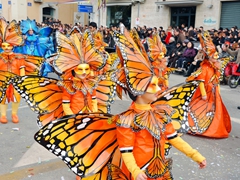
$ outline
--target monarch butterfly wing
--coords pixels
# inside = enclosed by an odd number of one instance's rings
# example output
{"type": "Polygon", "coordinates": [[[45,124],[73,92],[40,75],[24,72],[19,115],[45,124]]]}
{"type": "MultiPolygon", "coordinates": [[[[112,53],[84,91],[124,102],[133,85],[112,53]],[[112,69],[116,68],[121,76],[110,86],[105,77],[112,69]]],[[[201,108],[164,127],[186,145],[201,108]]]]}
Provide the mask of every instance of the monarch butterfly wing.
{"type": "Polygon", "coordinates": [[[119,48],[122,55],[122,57],[124,61],[124,66],[126,77],[128,87],[134,95],[138,95],[144,93],[152,77],[152,71],[151,66],[149,61],[145,59],[136,45],[131,38],[131,37],[127,38],[123,35],[117,32],[114,32],[113,37],[116,43],[116,44],[119,48]]]}
{"type": "Polygon", "coordinates": [[[206,88],[207,98],[209,98],[205,101],[206,100],[202,100],[202,96],[199,94],[194,94],[194,97],[191,102],[189,106],[190,106],[189,111],[189,119],[193,119],[192,120],[194,124],[193,128],[191,125],[190,130],[194,133],[203,133],[207,130],[211,123],[214,117],[215,111],[215,104],[216,98],[214,94],[213,92],[212,94],[212,89],[208,88],[207,90],[206,88]]]}
{"type": "Polygon", "coordinates": [[[108,164],[108,171],[109,171],[108,175],[108,179],[111,180],[109,179],[114,180],[128,180],[128,178],[126,176],[119,167],[113,164],[108,164]]]}
{"type": "Polygon", "coordinates": [[[69,34],[69,40],[70,38],[71,42],[74,42],[76,48],[78,48],[78,52],[81,57],[83,56],[82,53],[81,47],[82,48],[81,42],[83,38],[83,35],[80,30],[76,25],[74,28],[73,26],[73,28],[69,34]]]}
{"type": "Polygon", "coordinates": [[[115,99],[116,91],[116,83],[108,79],[104,79],[99,82],[96,90],[97,94],[96,95],[98,104],[104,105],[106,106],[108,111],[105,111],[105,113],[110,113],[110,107],[109,105],[113,103],[115,99]]]}
{"type": "Polygon", "coordinates": [[[25,55],[25,74],[28,75],[39,75],[42,63],[44,62],[44,58],[42,57],[35,56],[25,55]]]}
{"type": "Polygon", "coordinates": [[[216,52],[216,48],[212,41],[212,40],[208,31],[204,31],[198,36],[199,38],[199,39],[201,46],[204,51],[206,55],[210,56],[212,55],[216,52]]]}
{"type": "Polygon", "coordinates": [[[19,29],[19,25],[16,24],[18,23],[14,20],[12,20],[8,25],[5,30],[4,39],[4,41],[9,43],[10,44],[14,46],[18,46],[23,44],[24,42],[23,38],[20,33],[19,29]]]}
{"type": "Polygon", "coordinates": [[[1,103],[4,98],[6,93],[6,91],[11,81],[11,77],[12,79],[15,75],[14,74],[7,71],[0,71],[0,101],[1,103]]]}
{"type": "Polygon", "coordinates": [[[117,126],[125,127],[129,127],[135,132],[139,132],[141,129],[133,123],[134,118],[135,120],[136,113],[134,109],[128,109],[128,110],[122,113],[118,116],[115,116],[114,118],[114,122],[116,122],[117,126]]]}
{"type": "Polygon", "coordinates": [[[70,117],[65,117],[51,122],[38,131],[35,135],[35,140],[51,152],[63,160],[72,171],[77,175],[83,178],[86,178],[91,176],[98,177],[94,179],[102,180],[107,179],[108,170],[107,172],[106,170],[108,163],[115,164],[113,165],[120,166],[121,164],[121,159],[117,141],[116,136],[116,128],[114,123],[110,124],[108,122],[109,118],[111,118],[111,115],[95,113],[96,114],[85,113],[87,114],[82,114],[74,115],[70,117]]]}
{"type": "Polygon", "coordinates": [[[5,33],[4,33],[6,29],[6,28],[8,25],[8,24],[5,19],[5,18],[1,16],[0,19],[0,31],[1,39],[5,39],[4,38],[5,33]]]}
{"type": "Polygon", "coordinates": [[[188,117],[187,113],[189,109],[189,105],[192,99],[192,97],[196,90],[200,82],[201,81],[190,81],[192,82],[184,83],[180,84],[168,89],[168,90],[162,93],[155,102],[151,103],[157,107],[166,104],[170,105],[174,110],[174,112],[171,116],[174,127],[177,131],[181,133],[185,133],[189,130],[189,126],[188,117]]]}
{"type": "Polygon", "coordinates": [[[122,96],[123,90],[126,91],[126,76],[123,68],[119,68],[121,69],[118,69],[112,73],[111,77],[112,81],[116,82],[116,92],[119,98],[122,99],[122,96]]]}
{"type": "Polygon", "coordinates": [[[97,49],[101,51],[101,52],[105,50],[103,49],[109,45],[103,41],[103,37],[101,33],[101,32],[98,31],[94,36],[94,45],[96,48],[97,49]]]}
{"type": "Polygon", "coordinates": [[[57,31],[56,34],[56,38],[58,46],[58,56],[53,62],[54,69],[59,73],[65,72],[65,71],[70,69],[76,66],[81,62],[80,60],[81,58],[77,49],[74,43],[68,38],[64,35],[57,31]]]}
{"type": "Polygon", "coordinates": [[[225,69],[228,63],[231,61],[232,57],[231,56],[229,57],[221,58],[221,65],[220,74],[220,78],[219,78],[221,82],[223,80],[224,72],[225,74],[225,69]]]}
{"type": "Polygon", "coordinates": [[[103,103],[99,103],[99,101],[97,104],[98,108],[98,112],[103,113],[107,113],[111,112],[111,105],[103,103]]]}
{"type": "Polygon", "coordinates": [[[166,46],[162,43],[162,42],[160,37],[158,33],[154,33],[153,36],[154,39],[161,52],[163,52],[165,55],[167,52],[166,46]]]}
{"type": "Polygon", "coordinates": [[[118,53],[109,53],[109,57],[106,62],[105,67],[105,68],[107,71],[116,70],[120,62],[120,60],[117,54],[118,53]]]}
{"type": "Polygon", "coordinates": [[[87,30],[86,30],[83,35],[83,39],[82,44],[83,52],[85,61],[90,65],[93,70],[99,70],[105,66],[106,60],[100,51],[98,51],[94,45],[94,42],[90,32],[87,30]]]}
{"type": "MultiPolygon", "coordinates": [[[[27,103],[31,109],[33,111],[38,114],[39,114],[39,121],[45,125],[44,118],[40,116],[46,115],[45,117],[52,117],[56,116],[55,113],[58,114],[62,114],[58,111],[62,111],[62,92],[61,88],[57,85],[58,80],[47,78],[35,76],[15,76],[12,80],[13,86],[27,103]]],[[[46,118],[47,123],[49,120],[49,118],[48,119],[46,118]]]]}
{"type": "Polygon", "coordinates": [[[157,60],[160,53],[161,52],[155,41],[151,38],[148,37],[147,40],[149,52],[148,54],[151,60],[153,61],[157,60]]]}
{"type": "Polygon", "coordinates": [[[141,52],[145,58],[146,59],[148,59],[148,55],[144,47],[138,34],[136,30],[137,29],[132,29],[130,32],[130,34],[134,41],[137,45],[141,52]]]}

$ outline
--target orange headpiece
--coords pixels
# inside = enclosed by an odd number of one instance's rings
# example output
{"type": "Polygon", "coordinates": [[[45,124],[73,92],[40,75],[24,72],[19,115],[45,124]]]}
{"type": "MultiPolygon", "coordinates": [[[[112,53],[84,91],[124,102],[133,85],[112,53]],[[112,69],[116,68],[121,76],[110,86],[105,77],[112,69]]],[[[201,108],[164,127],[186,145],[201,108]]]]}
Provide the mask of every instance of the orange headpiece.
{"type": "Polygon", "coordinates": [[[89,67],[91,68],[90,69],[94,71],[100,70],[104,65],[105,64],[105,60],[101,53],[94,47],[94,43],[92,39],[91,33],[87,29],[82,35],[80,31],[77,27],[75,27],[71,34],[69,38],[57,31],[56,33],[56,37],[58,45],[58,56],[53,62],[54,67],[56,71],[62,74],[64,73],[64,76],[67,77],[71,74],[72,70],[76,71],[77,74],[82,74],[84,70],[84,73],[90,73],[89,67]],[[88,65],[90,66],[88,67],[85,66],[88,65]]]}
{"type": "Polygon", "coordinates": [[[200,34],[199,35],[200,43],[204,52],[205,52],[206,56],[215,58],[216,60],[218,57],[218,51],[217,53],[216,48],[212,41],[212,40],[208,31],[204,31],[200,34]]]}

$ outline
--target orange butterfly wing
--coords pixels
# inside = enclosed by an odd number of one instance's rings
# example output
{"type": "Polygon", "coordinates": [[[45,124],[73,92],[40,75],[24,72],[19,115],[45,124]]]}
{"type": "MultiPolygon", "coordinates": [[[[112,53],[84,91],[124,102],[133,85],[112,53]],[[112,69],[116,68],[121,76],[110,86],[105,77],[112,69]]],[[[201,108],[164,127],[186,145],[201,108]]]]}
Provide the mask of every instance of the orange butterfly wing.
{"type": "Polygon", "coordinates": [[[158,33],[154,33],[153,36],[153,38],[160,50],[162,52],[165,54],[167,53],[167,51],[166,47],[162,42],[160,37],[158,33]]]}
{"type": "Polygon", "coordinates": [[[130,36],[132,37],[134,41],[137,45],[141,52],[145,58],[146,59],[148,59],[148,55],[143,45],[137,32],[136,29],[132,29],[130,32],[130,36]]]}
{"type": "Polygon", "coordinates": [[[166,91],[160,94],[158,98],[155,102],[151,104],[154,105],[156,109],[165,109],[165,111],[171,117],[172,123],[173,124],[176,131],[183,133],[185,133],[189,131],[188,113],[189,105],[196,90],[200,82],[201,81],[191,81],[193,82],[183,83],[170,88],[166,91]],[[168,111],[168,107],[164,108],[166,105],[171,107],[175,110],[173,111],[168,111]]]}
{"type": "Polygon", "coordinates": [[[35,76],[15,76],[12,80],[13,86],[27,103],[31,109],[33,111],[39,115],[39,126],[43,125],[50,121],[60,117],[62,117],[63,113],[62,104],[62,92],[61,88],[57,85],[58,80],[47,78],[35,76]]]}
{"type": "Polygon", "coordinates": [[[189,113],[189,121],[193,121],[193,125],[191,122],[190,126],[190,130],[194,133],[200,133],[200,134],[206,131],[211,124],[215,114],[215,104],[216,98],[214,94],[213,92],[212,94],[212,89],[206,89],[207,97],[208,98],[205,102],[205,100],[202,100],[202,96],[195,93],[189,106],[190,106],[189,113]]]}
{"type": "Polygon", "coordinates": [[[109,172],[108,177],[109,180],[111,179],[112,180],[128,180],[128,178],[126,176],[119,167],[113,164],[108,164],[108,168],[109,172]]]}
{"type": "Polygon", "coordinates": [[[8,87],[11,82],[11,78],[15,76],[16,75],[7,71],[0,71],[0,101],[1,103],[4,98],[6,93],[6,91],[8,87]]]}
{"type": "Polygon", "coordinates": [[[114,32],[113,37],[121,53],[122,57],[124,61],[124,67],[126,76],[127,84],[132,93],[135,95],[143,94],[147,88],[149,83],[151,80],[153,74],[150,63],[149,61],[145,59],[136,45],[133,41],[131,37],[127,37],[117,32],[114,32]]]}
{"type": "Polygon", "coordinates": [[[80,42],[82,40],[83,36],[83,35],[80,30],[77,26],[74,26],[70,33],[69,32],[70,37],[69,37],[73,42],[72,35],[75,34],[76,34],[80,42]]]}
{"type": "Polygon", "coordinates": [[[13,20],[9,23],[11,24],[7,24],[6,20],[2,17],[0,19],[0,26],[1,34],[3,41],[8,43],[14,46],[18,46],[23,44],[24,42],[23,38],[20,33],[19,28],[19,26],[15,20],[13,20]]]}
{"type": "Polygon", "coordinates": [[[115,124],[109,124],[107,119],[111,118],[111,115],[94,113],[87,113],[83,114],[75,115],[68,117],[67,116],[57,120],[51,122],[38,131],[35,135],[35,140],[51,152],[62,159],[67,165],[74,173],[82,178],[90,179],[103,180],[107,180],[108,171],[107,167],[109,163],[117,166],[121,166],[121,157],[116,137],[116,129],[115,124]]]}
{"type": "Polygon", "coordinates": [[[101,33],[102,32],[98,32],[93,35],[94,40],[94,44],[96,48],[97,49],[101,52],[106,51],[103,49],[109,45],[103,41],[103,37],[101,33]]]}
{"type": "Polygon", "coordinates": [[[151,38],[148,37],[147,40],[149,52],[149,56],[152,61],[153,61],[157,60],[160,53],[161,52],[158,46],[155,41],[151,38]]]}
{"type": "Polygon", "coordinates": [[[87,30],[84,32],[82,44],[84,59],[86,63],[90,65],[93,70],[97,70],[102,69],[106,62],[106,60],[102,54],[94,47],[94,42],[90,32],[87,30]]]}
{"type": "Polygon", "coordinates": [[[103,112],[106,113],[110,113],[110,105],[114,102],[116,93],[116,83],[110,80],[106,79],[102,80],[98,83],[97,90],[96,88],[97,93],[96,95],[98,104],[102,105],[99,107],[106,106],[107,111],[103,112]]]}
{"type": "Polygon", "coordinates": [[[81,57],[80,56],[76,46],[75,45],[71,40],[64,35],[57,31],[56,34],[56,38],[58,46],[58,56],[53,62],[54,69],[59,73],[62,73],[66,71],[67,70],[71,69],[79,64],[80,64],[81,57]]]}
{"type": "Polygon", "coordinates": [[[44,61],[44,58],[42,57],[27,55],[23,56],[25,57],[25,74],[28,75],[39,75],[39,73],[41,66],[44,61]]]}

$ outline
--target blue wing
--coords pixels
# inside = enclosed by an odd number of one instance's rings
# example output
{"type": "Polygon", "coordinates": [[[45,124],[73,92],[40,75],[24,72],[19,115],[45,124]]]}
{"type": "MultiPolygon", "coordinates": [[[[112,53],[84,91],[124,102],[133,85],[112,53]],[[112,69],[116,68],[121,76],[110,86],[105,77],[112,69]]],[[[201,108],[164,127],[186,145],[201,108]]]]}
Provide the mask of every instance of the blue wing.
{"type": "Polygon", "coordinates": [[[50,27],[43,27],[45,28],[41,28],[39,32],[39,36],[42,37],[49,37],[53,31],[54,30],[50,27]]]}

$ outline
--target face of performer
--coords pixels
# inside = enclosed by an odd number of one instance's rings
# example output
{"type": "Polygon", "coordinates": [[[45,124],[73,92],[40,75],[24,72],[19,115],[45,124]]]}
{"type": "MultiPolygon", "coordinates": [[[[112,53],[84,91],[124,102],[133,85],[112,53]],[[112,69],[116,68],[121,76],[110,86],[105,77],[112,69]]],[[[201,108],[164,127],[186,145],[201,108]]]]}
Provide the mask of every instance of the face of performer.
{"type": "Polygon", "coordinates": [[[31,28],[28,32],[28,34],[32,35],[34,32],[31,28]]]}
{"type": "Polygon", "coordinates": [[[157,100],[158,94],[158,93],[161,89],[158,85],[158,78],[155,76],[154,76],[151,81],[149,85],[148,86],[147,90],[144,94],[139,96],[142,99],[140,100],[146,104],[148,104],[156,100],[157,100]]]}
{"type": "Polygon", "coordinates": [[[3,49],[5,53],[11,53],[13,49],[13,46],[8,43],[4,42],[3,44],[2,42],[1,48],[3,49]]]}
{"type": "Polygon", "coordinates": [[[217,52],[216,52],[208,59],[212,62],[216,62],[218,60],[219,56],[217,52]]]}
{"type": "Polygon", "coordinates": [[[164,54],[165,53],[161,52],[158,57],[159,59],[163,59],[164,58],[164,54]]]}
{"type": "Polygon", "coordinates": [[[74,70],[77,76],[78,77],[82,79],[86,78],[87,75],[90,74],[90,68],[89,64],[79,64],[74,70]]]}
{"type": "Polygon", "coordinates": [[[212,64],[213,62],[213,64],[217,69],[221,69],[221,63],[218,59],[219,57],[217,52],[216,52],[212,55],[213,56],[209,58],[209,60],[212,64]]]}

